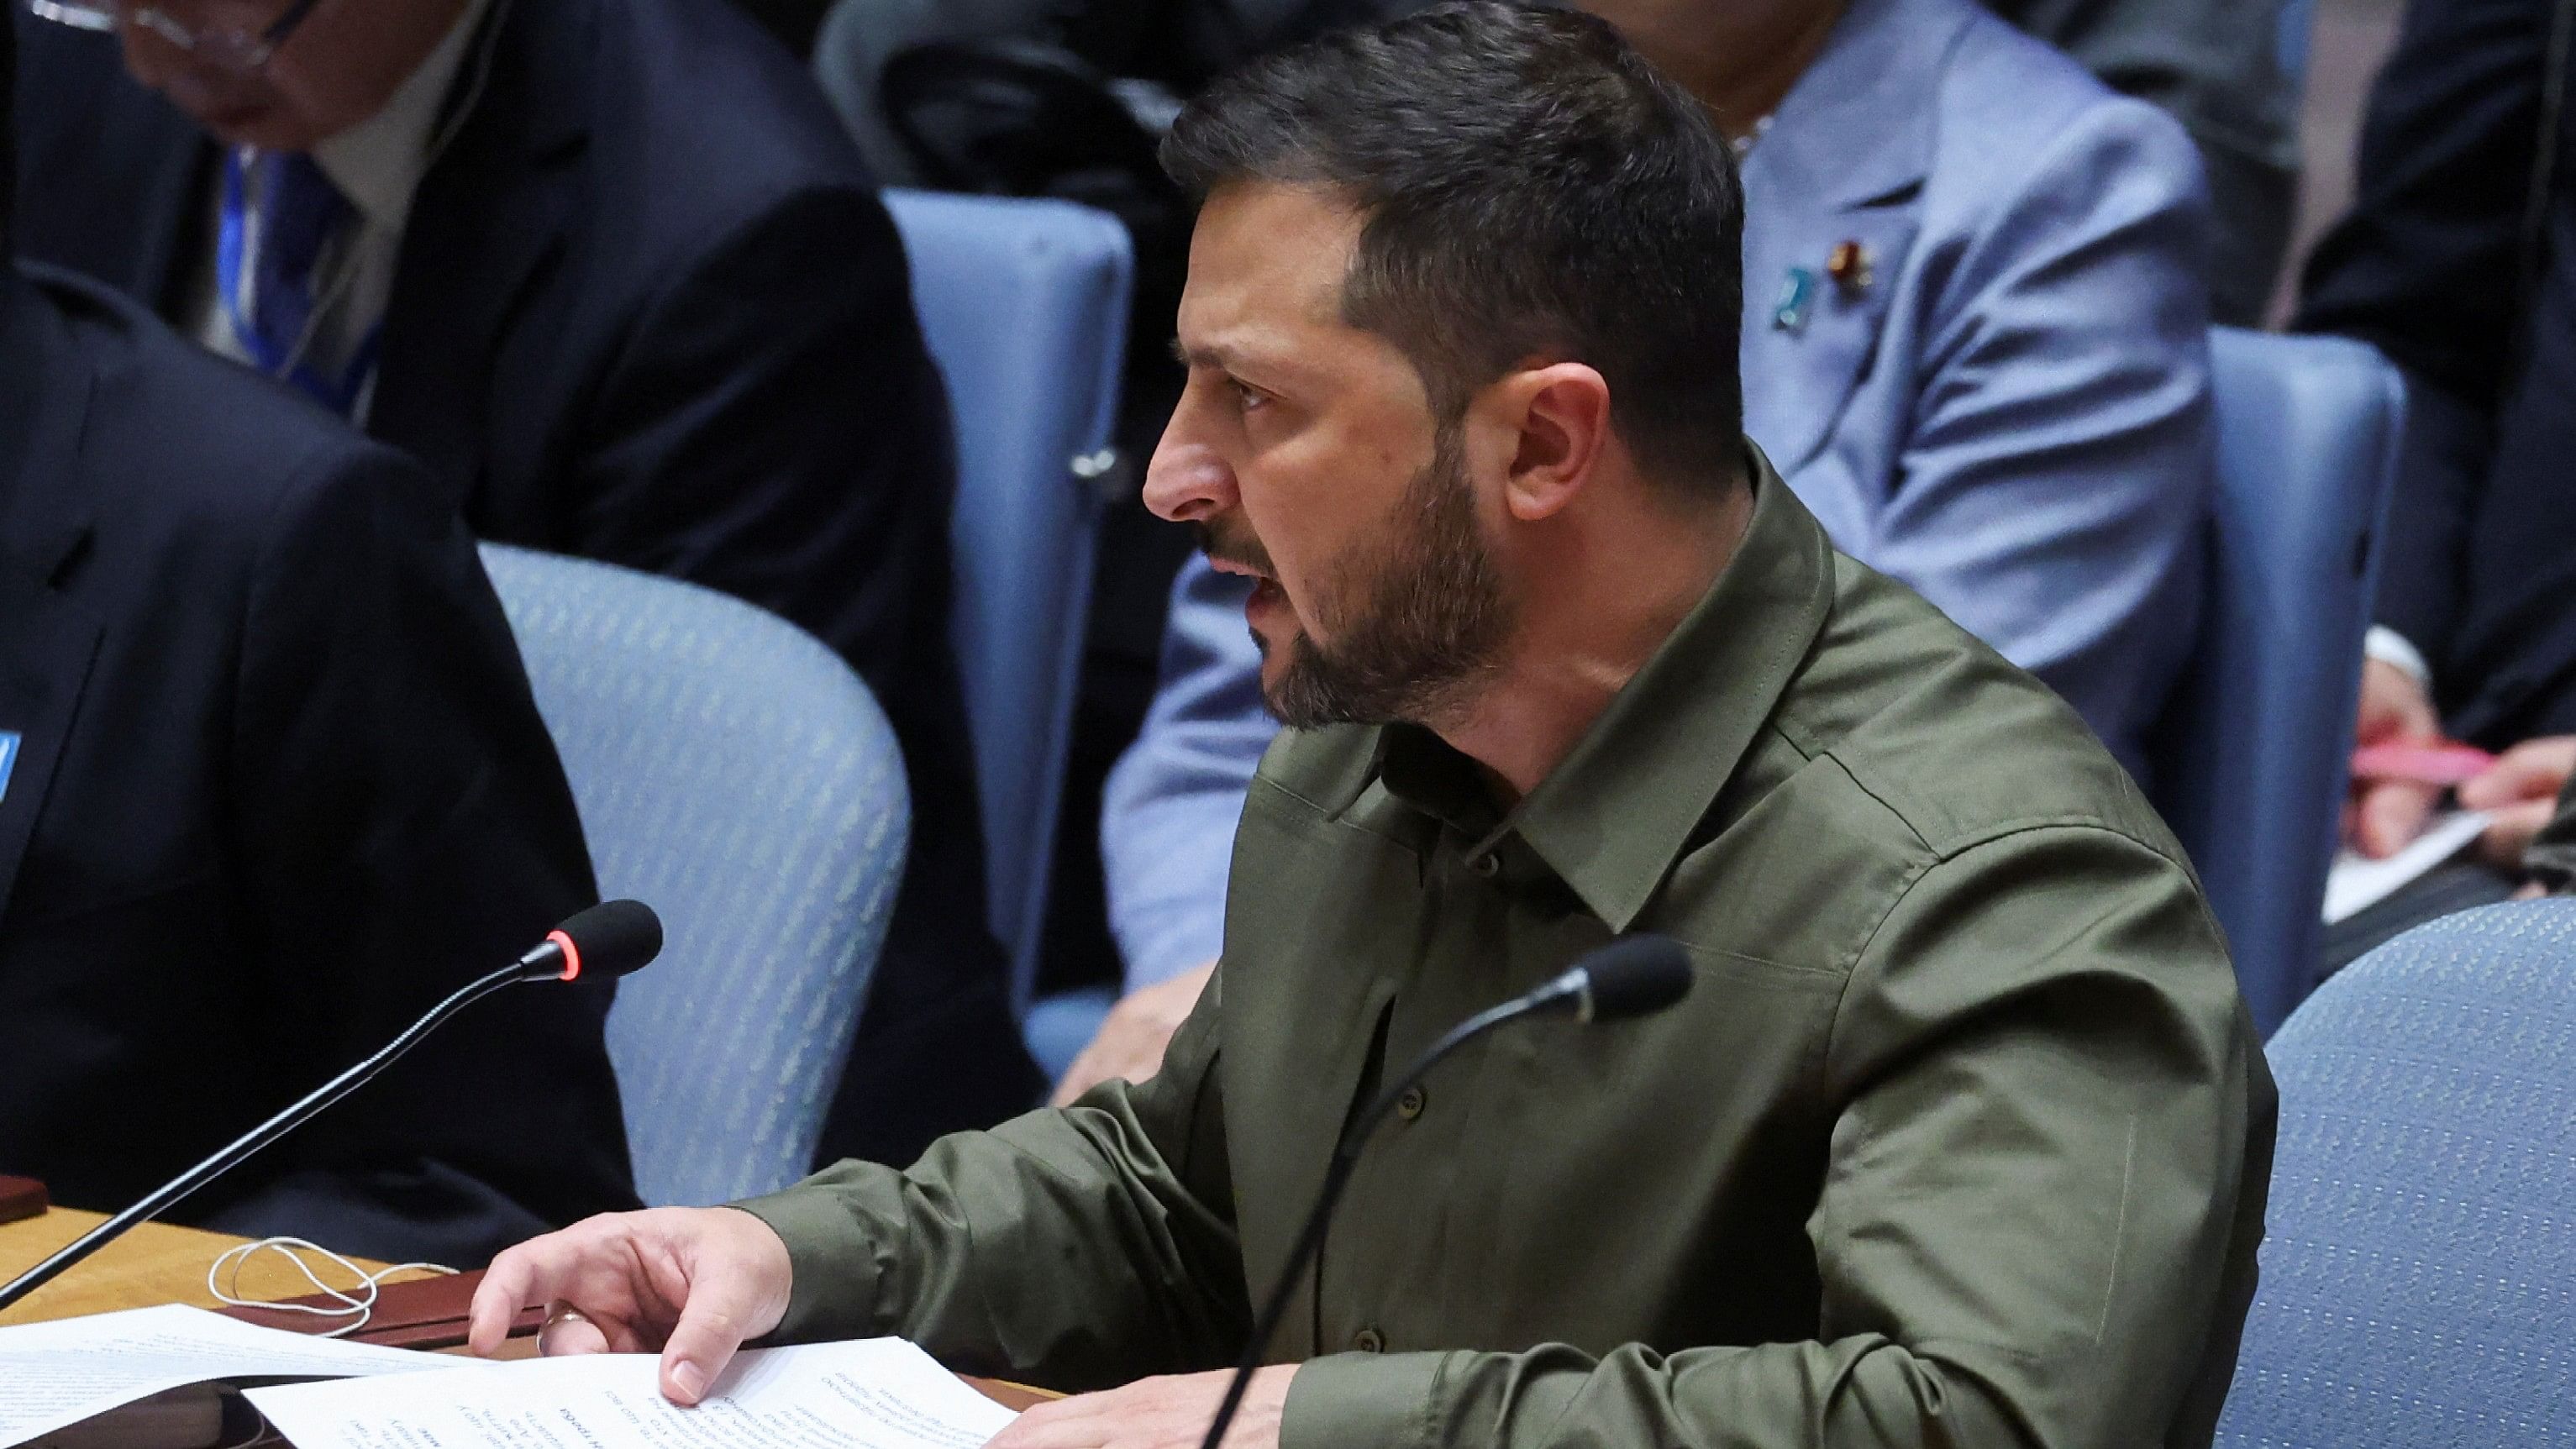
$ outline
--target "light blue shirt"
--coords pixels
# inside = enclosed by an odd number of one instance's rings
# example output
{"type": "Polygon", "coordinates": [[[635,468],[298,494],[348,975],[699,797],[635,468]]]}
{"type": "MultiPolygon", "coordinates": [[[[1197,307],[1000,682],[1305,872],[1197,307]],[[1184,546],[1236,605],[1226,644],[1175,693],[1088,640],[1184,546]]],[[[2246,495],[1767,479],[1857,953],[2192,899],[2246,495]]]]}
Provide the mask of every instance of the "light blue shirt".
{"type": "MultiPolygon", "coordinates": [[[[2195,637],[2211,476],[2207,294],[2208,214],[2198,155],[2179,126],[2151,105],[2116,96],[2075,64],[1964,0],[1858,0],[1745,160],[1743,372],[1747,430],[1843,550],[1907,584],[2066,697],[2143,781],[2144,738],[2195,637]],[[1831,276],[1834,251],[1847,241],[1866,259],[1866,275],[1831,276]]],[[[1132,990],[1216,958],[1233,832],[1250,778],[1276,728],[1258,700],[1258,654],[1242,618],[1246,584],[1191,561],[1176,581],[1157,700],[1105,792],[1102,839],[1111,913],[1132,990]]]]}

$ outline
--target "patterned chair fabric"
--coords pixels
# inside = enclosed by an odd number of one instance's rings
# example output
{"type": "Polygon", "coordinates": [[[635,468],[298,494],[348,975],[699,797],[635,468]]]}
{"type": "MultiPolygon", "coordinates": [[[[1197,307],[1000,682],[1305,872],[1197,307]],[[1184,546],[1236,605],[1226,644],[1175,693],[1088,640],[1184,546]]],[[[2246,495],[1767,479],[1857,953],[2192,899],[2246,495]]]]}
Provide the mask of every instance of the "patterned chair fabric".
{"type": "Polygon", "coordinates": [[[2576,904],[2559,899],[2471,910],[2416,929],[2369,954],[2318,989],[2269,1044],[2281,1094],[2281,1125],[2257,1295],[2217,1442],[2224,1449],[2524,1449],[2576,1443],[2576,904]]]}
{"type": "Polygon", "coordinates": [[[864,684],[825,646],[769,613],[710,590],[595,563],[489,544],[482,549],[575,795],[603,893],[645,900],[664,918],[667,946],[658,963],[622,983],[607,1028],[641,1195],[648,1204],[709,1204],[777,1188],[807,1172],[882,940],[908,840],[909,806],[899,752],[887,722],[864,684]]]}

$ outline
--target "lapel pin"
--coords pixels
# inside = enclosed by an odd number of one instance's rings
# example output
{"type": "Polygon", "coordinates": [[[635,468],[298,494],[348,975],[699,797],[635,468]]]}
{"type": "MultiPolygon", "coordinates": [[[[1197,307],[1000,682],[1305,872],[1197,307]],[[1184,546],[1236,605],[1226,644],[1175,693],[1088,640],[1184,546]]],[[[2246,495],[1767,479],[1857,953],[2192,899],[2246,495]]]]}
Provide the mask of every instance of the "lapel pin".
{"type": "Polygon", "coordinates": [[[1819,279],[1816,273],[1804,267],[1792,267],[1786,273],[1773,314],[1773,324],[1776,330],[1796,335],[1804,331],[1812,310],[1819,279]]]}
{"type": "Polygon", "coordinates": [[[1874,282],[1872,259],[1867,248],[1860,241],[1847,239],[1836,244],[1830,252],[1826,272],[1845,297],[1855,296],[1868,290],[1874,282]]]}

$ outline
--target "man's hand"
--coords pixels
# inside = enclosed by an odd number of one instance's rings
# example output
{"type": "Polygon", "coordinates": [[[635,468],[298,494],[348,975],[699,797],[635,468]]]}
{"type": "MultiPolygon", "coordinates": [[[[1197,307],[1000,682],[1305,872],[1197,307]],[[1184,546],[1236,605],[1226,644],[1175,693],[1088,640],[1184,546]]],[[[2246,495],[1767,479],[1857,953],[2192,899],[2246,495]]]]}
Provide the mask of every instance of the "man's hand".
{"type": "MultiPolygon", "coordinates": [[[[1059,1400],[1029,1409],[988,1443],[987,1449],[1197,1449],[1222,1400],[1232,1371],[1146,1379],[1118,1389],[1059,1400]]],[[[1276,1365],[1257,1370],[1250,1380],[1237,1415],[1223,1441],[1223,1449],[1277,1449],[1283,1408],[1297,1365],[1276,1365]]]]}
{"type": "MultiPolygon", "coordinates": [[[[2346,840],[2367,856],[2383,858],[2401,850],[2422,832],[2440,798],[2440,787],[2405,781],[2357,782],[2345,824],[2346,840]]],[[[2362,675],[2357,734],[2358,746],[2437,741],[2441,736],[2439,720],[2422,686],[2409,673],[2381,659],[2366,659],[2362,675]]]]}
{"type": "Polygon", "coordinates": [[[471,1302],[468,1346],[487,1358],[499,1349],[520,1306],[539,1299],[548,1303],[548,1322],[538,1345],[545,1355],[661,1351],[660,1391],[675,1404],[698,1403],[741,1344],[778,1326],[788,1305],[792,1272],[786,1245],[764,1221],[741,1210],[669,1208],[599,1216],[509,1249],[494,1260],[471,1302]]]}
{"type": "Polygon", "coordinates": [[[1115,1078],[1141,1082],[1158,1071],[1172,1036],[1189,1015],[1213,974],[1214,962],[1169,980],[1131,993],[1114,1006],[1092,1043],[1077,1056],[1051,1099],[1053,1105],[1063,1107],[1099,1083],[1115,1078]]]}
{"type": "Polygon", "coordinates": [[[2527,741],[2506,752],[2489,771],[2460,785],[2457,798],[2464,808],[2492,812],[2494,817],[2479,841],[2479,854],[2488,864],[2518,876],[2523,873],[2523,859],[2535,837],[2553,818],[2558,798],[2572,772],[2576,772],[2576,736],[2560,736],[2527,741]]]}

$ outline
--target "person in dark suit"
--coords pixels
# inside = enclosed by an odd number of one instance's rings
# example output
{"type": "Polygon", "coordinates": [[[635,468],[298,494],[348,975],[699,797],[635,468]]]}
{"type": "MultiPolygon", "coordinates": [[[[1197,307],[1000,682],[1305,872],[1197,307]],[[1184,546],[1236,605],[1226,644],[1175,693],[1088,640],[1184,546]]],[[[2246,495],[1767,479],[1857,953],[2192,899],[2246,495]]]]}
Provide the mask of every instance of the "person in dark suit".
{"type": "Polygon", "coordinates": [[[912,313],[903,253],[869,175],[801,67],[725,0],[269,0],[264,28],[231,34],[204,0],[163,0],[153,23],[119,9],[104,34],[18,14],[28,73],[19,104],[25,255],[87,272],[143,302],[214,348],[292,381],[420,460],[478,537],[605,560],[719,588],[781,614],[834,646],[870,684],[897,729],[917,806],[911,861],[826,1152],[906,1161],[939,1132],[992,1122],[1033,1102],[1041,1084],[1016,1039],[998,950],[985,927],[980,845],[947,621],[951,440],[941,387],[912,313]]]}
{"type": "MultiPolygon", "coordinates": [[[[2576,493],[2567,465],[2576,452],[2576,184],[2564,87],[2576,77],[2576,55],[2563,42],[2576,26],[2576,5],[2563,0],[2412,0],[2366,113],[2354,206],[2310,259],[2298,326],[2355,337],[2381,348],[2406,375],[2410,405],[2360,706],[2363,743],[2451,736],[2505,755],[2492,772],[2459,788],[2461,804],[2497,812],[2472,863],[2435,875],[2330,956],[2346,960],[2395,926],[2524,889],[2527,854],[2576,764],[2576,493]]],[[[2354,842],[2369,854],[2390,854],[2420,833],[2439,792],[2399,781],[2364,789],[2351,819],[2354,842]]]]}
{"type": "MultiPolygon", "coordinates": [[[[575,808],[474,546],[415,463],[177,339],[148,315],[85,280],[0,266],[0,1171],[43,1178],[58,1202],[119,1209],[384,1043],[454,988],[514,958],[596,894],[575,808]]],[[[252,1235],[290,1233],[379,1258],[475,1263],[532,1229],[635,1203],[603,1030],[609,987],[534,987],[477,1008],[326,1114],[179,1207],[179,1219],[252,1235]]],[[[7,171],[0,166],[0,259],[10,232],[7,171]]],[[[8,88],[10,31],[0,26],[0,93],[8,88]]]]}

